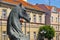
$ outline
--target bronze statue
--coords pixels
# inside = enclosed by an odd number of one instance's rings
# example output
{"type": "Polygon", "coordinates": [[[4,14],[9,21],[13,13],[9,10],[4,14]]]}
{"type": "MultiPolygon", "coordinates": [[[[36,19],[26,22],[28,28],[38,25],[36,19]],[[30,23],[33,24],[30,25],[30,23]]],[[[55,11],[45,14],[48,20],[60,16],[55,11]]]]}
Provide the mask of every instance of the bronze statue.
{"type": "MultiPolygon", "coordinates": [[[[30,22],[30,18],[26,12],[26,9],[21,5],[23,4],[18,4],[20,5],[15,5],[17,6],[13,8],[10,13],[7,21],[7,33],[10,39],[11,40],[24,40],[24,36],[22,32],[21,27],[20,18],[22,18],[26,20],[28,22],[30,22]]],[[[26,38],[25,40],[27,40],[26,38]]]]}

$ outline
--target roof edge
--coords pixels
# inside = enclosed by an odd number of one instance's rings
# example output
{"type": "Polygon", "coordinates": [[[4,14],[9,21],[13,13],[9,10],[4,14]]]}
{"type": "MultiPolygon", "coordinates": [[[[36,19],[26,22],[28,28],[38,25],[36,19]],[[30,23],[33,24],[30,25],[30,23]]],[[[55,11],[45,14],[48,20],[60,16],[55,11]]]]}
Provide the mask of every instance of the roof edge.
{"type": "MultiPolygon", "coordinates": [[[[6,4],[11,6],[15,6],[17,5],[12,3],[1,1],[0,2],[1,3],[6,4]]],[[[40,10],[32,9],[27,7],[25,7],[26,9],[29,8],[28,9],[37,11],[45,13],[44,11],[40,10]]]]}

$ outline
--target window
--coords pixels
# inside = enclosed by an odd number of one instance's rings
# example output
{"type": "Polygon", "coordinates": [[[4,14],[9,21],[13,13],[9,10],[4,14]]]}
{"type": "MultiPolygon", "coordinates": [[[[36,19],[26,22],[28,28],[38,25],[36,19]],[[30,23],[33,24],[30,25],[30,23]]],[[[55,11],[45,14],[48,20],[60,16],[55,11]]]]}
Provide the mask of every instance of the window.
{"type": "Polygon", "coordinates": [[[56,35],[56,40],[59,40],[59,36],[57,32],[56,35]]]}
{"type": "Polygon", "coordinates": [[[27,32],[28,37],[30,34],[30,32],[27,32]]]}
{"type": "Polygon", "coordinates": [[[36,32],[34,32],[34,40],[36,40],[36,32]]]}
{"type": "Polygon", "coordinates": [[[52,10],[53,13],[57,13],[57,8],[55,7],[53,7],[52,10]]]}
{"type": "Polygon", "coordinates": [[[0,27],[2,25],[2,21],[0,19],[0,27]]]}
{"type": "Polygon", "coordinates": [[[59,21],[60,23],[60,19],[59,17],[59,21]]]}
{"type": "Polygon", "coordinates": [[[27,35],[30,40],[30,32],[27,32],[27,35]]]}
{"type": "Polygon", "coordinates": [[[58,26],[56,26],[56,31],[58,31],[58,26]]]}
{"type": "Polygon", "coordinates": [[[30,18],[31,21],[30,13],[28,13],[28,15],[30,18]]]}
{"type": "Polygon", "coordinates": [[[51,20],[53,23],[53,17],[52,15],[51,20]]]}
{"type": "Polygon", "coordinates": [[[5,18],[6,18],[7,11],[8,10],[4,9],[2,11],[2,17],[5,18]]]}
{"type": "Polygon", "coordinates": [[[36,15],[33,15],[34,23],[36,23],[36,15]]]}
{"type": "Polygon", "coordinates": [[[42,21],[42,16],[39,16],[39,20],[41,24],[42,21]]]}
{"type": "Polygon", "coordinates": [[[7,40],[8,38],[6,32],[7,31],[3,31],[2,36],[2,40],[7,40]]]}
{"type": "Polygon", "coordinates": [[[56,16],[56,21],[57,23],[58,19],[56,16]]]}

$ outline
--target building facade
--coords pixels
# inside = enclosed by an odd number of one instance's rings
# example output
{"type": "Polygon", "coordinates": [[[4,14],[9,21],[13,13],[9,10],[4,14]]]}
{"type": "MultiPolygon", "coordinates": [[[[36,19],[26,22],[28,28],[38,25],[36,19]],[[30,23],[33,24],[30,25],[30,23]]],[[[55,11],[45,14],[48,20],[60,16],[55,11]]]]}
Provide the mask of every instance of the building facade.
{"type": "MultiPolygon", "coordinates": [[[[16,6],[14,5],[20,4],[18,3],[22,3],[24,7],[25,7],[28,14],[31,18],[30,23],[24,22],[26,21],[22,22],[22,29],[23,33],[29,37],[30,39],[31,40],[36,40],[38,32],[40,26],[46,25],[50,25],[53,26],[56,32],[55,34],[56,34],[54,38],[52,39],[55,40],[60,40],[60,9],[54,6],[52,6],[42,5],[42,4],[37,6],[35,5],[30,4],[27,2],[20,0],[22,1],[18,0],[19,1],[15,0],[9,0],[11,1],[5,0],[1,0],[0,5],[0,40],[9,40],[7,33],[6,35],[7,29],[6,31],[7,27],[6,29],[7,25],[6,27],[7,23],[7,19],[12,8],[16,6]]],[[[28,0],[26,0],[26,1],[27,1],[28,0]]]]}
{"type": "Polygon", "coordinates": [[[59,14],[60,10],[59,12],[58,9],[54,6],[53,8],[52,6],[51,15],[51,21],[50,19],[51,23],[51,26],[53,26],[56,32],[55,38],[57,39],[55,40],[60,40],[60,21],[59,23],[60,19],[60,12],[59,14]]]}
{"type": "Polygon", "coordinates": [[[60,40],[60,8],[58,8],[54,6],[48,6],[48,5],[44,5],[44,4],[36,4],[36,6],[40,7],[41,8],[46,12],[45,15],[46,15],[45,20],[46,20],[45,22],[46,24],[49,22],[50,25],[53,26],[54,29],[55,29],[56,32],[55,34],[56,34],[55,37],[53,38],[53,40],[60,40]],[[49,16],[48,15],[49,15],[49,16]],[[46,19],[47,19],[47,20],[46,19]]]}
{"type": "Polygon", "coordinates": [[[46,12],[42,11],[42,9],[38,7],[28,3],[24,1],[19,1],[9,0],[11,1],[6,0],[2,0],[0,3],[0,40],[9,40],[9,38],[7,34],[7,29],[6,31],[7,27],[7,19],[12,8],[16,6],[14,5],[20,4],[18,3],[22,3],[24,7],[25,7],[28,14],[28,16],[29,14],[31,18],[30,23],[24,22],[22,24],[22,29],[23,33],[29,37],[30,39],[31,40],[36,40],[39,28],[39,26],[41,26],[45,24],[45,18],[44,20],[45,14],[44,13],[46,12]]]}

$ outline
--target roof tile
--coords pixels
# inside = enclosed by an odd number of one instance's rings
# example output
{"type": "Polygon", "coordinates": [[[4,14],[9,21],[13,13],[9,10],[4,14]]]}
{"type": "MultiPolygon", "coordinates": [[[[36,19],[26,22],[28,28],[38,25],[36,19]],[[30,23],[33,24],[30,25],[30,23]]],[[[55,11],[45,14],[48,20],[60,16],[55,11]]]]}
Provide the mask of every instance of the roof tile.
{"type": "Polygon", "coordinates": [[[50,6],[42,4],[37,4],[35,5],[41,8],[46,12],[52,9],[52,6],[50,6]]]}
{"type": "Polygon", "coordinates": [[[18,1],[10,0],[3,0],[4,2],[13,3],[11,4],[16,4],[16,5],[20,3],[24,4],[23,5],[23,6],[33,9],[39,10],[43,11],[42,8],[39,7],[31,4],[22,0],[16,0],[18,1]]]}
{"type": "Polygon", "coordinates": [[[60,12],[60,8],[57,8],[57,11],[60,12]]]}

